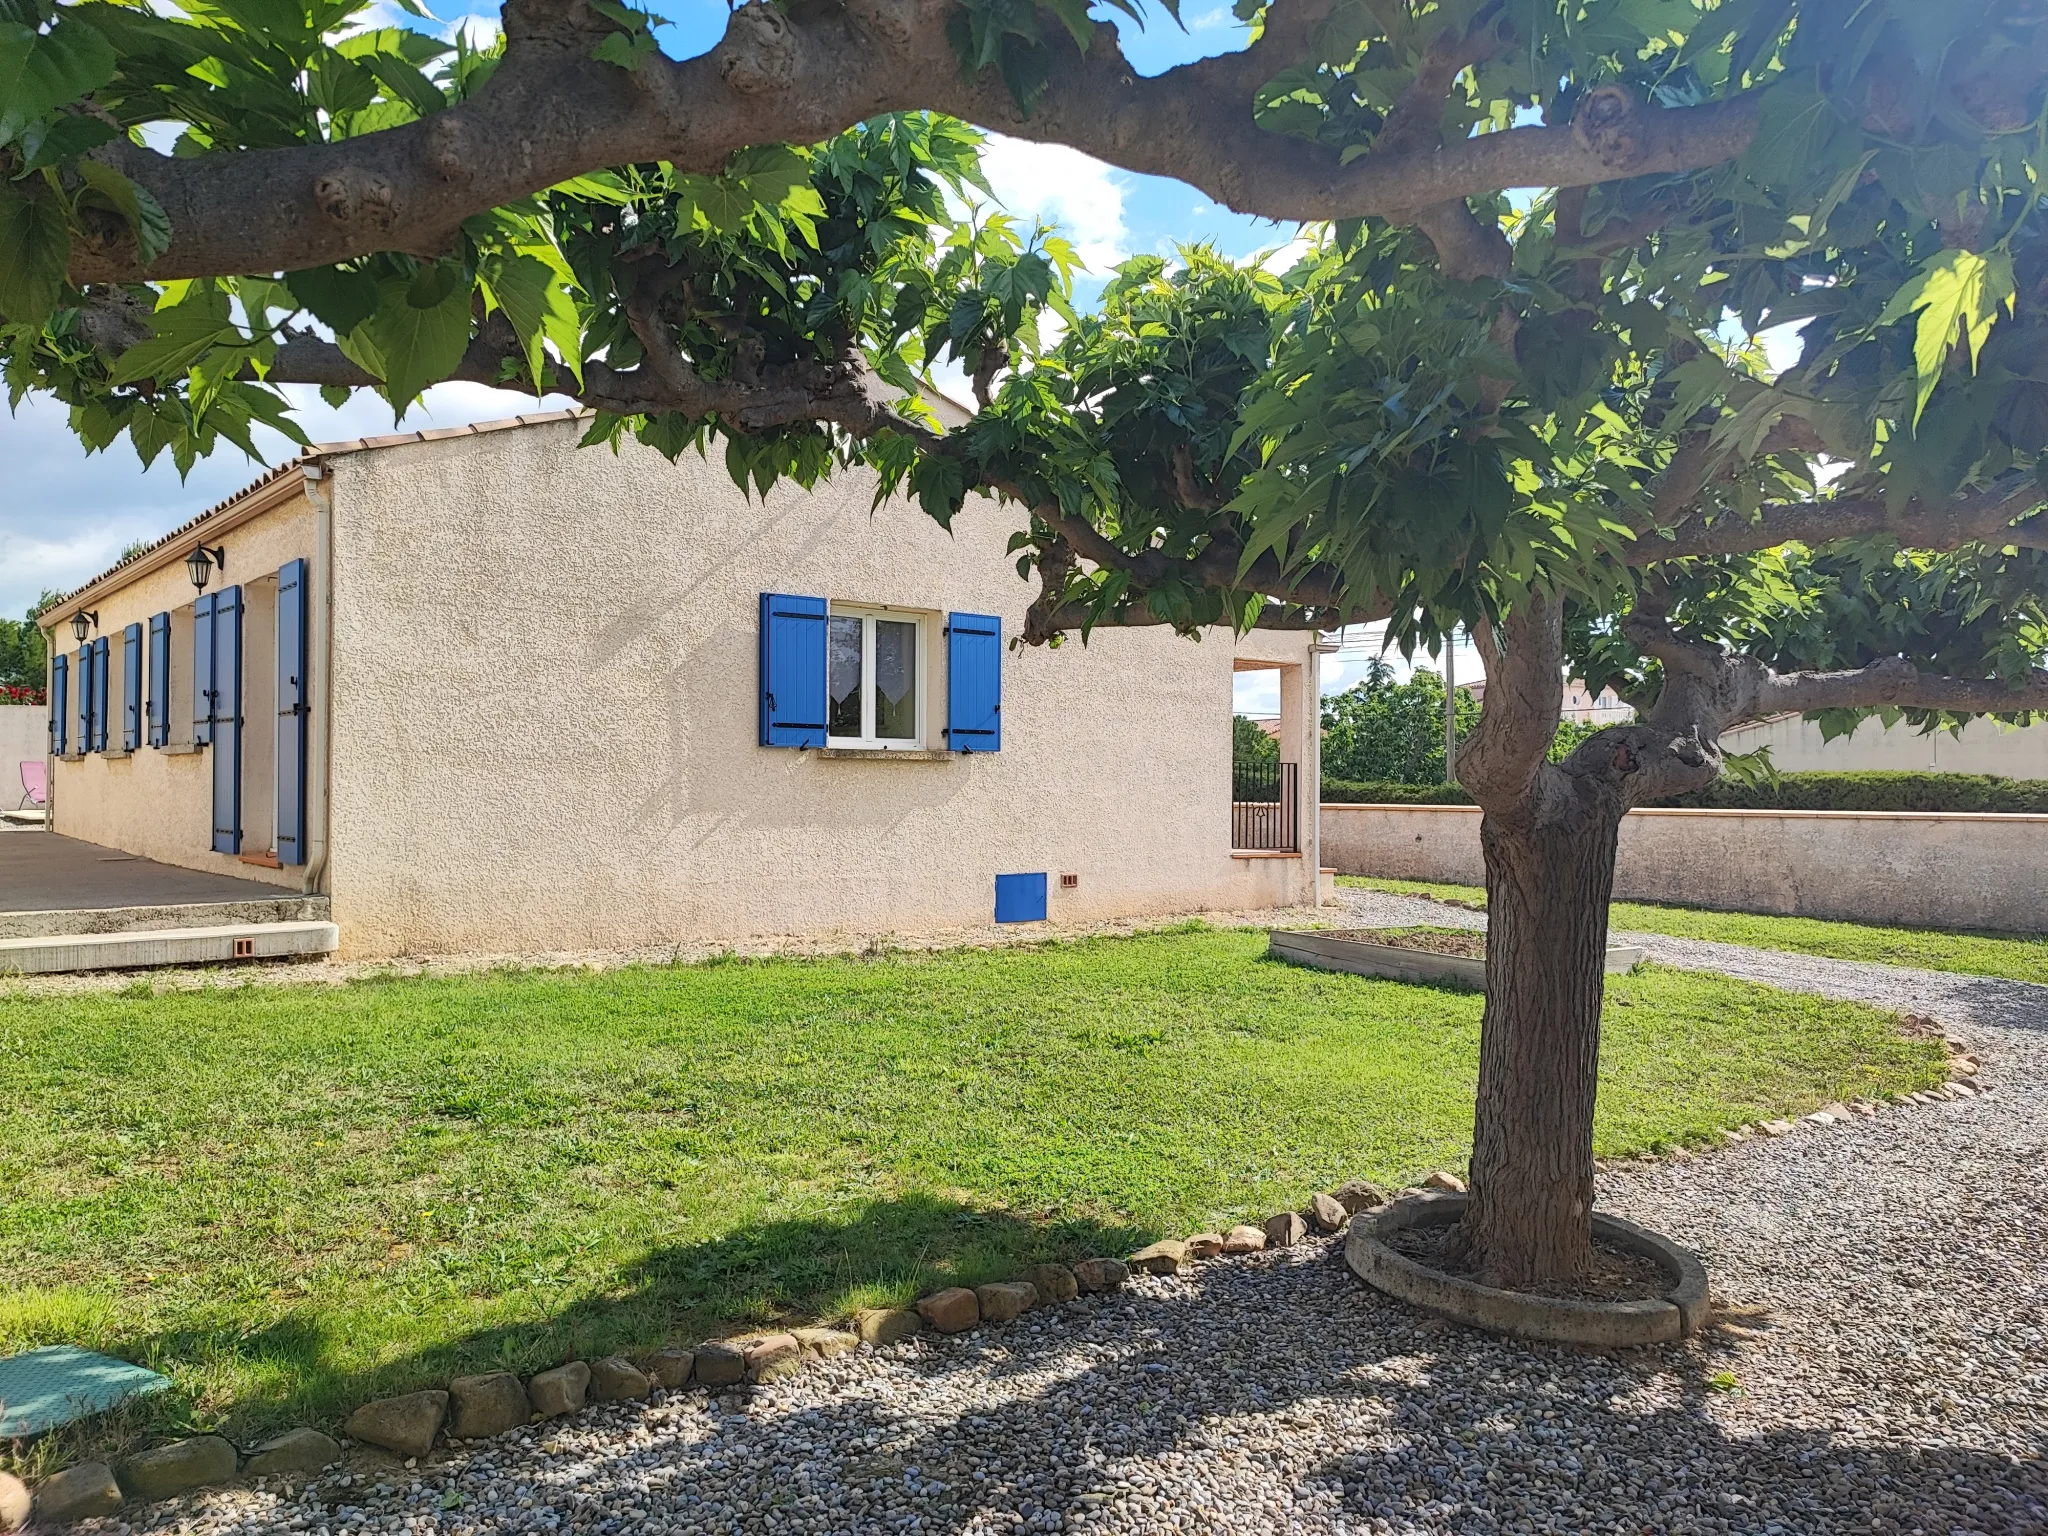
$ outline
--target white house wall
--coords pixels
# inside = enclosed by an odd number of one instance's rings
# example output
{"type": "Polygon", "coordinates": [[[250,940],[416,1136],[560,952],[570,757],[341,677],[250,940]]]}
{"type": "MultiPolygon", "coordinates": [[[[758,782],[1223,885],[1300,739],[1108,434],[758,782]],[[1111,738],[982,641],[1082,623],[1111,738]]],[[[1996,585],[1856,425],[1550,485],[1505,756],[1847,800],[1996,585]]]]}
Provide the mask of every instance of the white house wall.
{"type": "Polygon", "coordinates": [[[2015,778],[2048,779],[2048,726],[2013,727],[1985,717],[1969,721],[1957,735],[1942,730],[1925,735],[1903,720],[1886,728],[1881,720],[1867,717],[1851,734],[1824,741],[1818,724],[1796,716],[1784,716],[1734,727],[1722,734],[1721,745],[1725,751],[1747,753],[1768,746],[1774,767],[1780,772],[1889,770],[1996,775],[2015,778]]]}
{"type": "MultiPolygon", "coordinates": [[[[1222,632],[1196,643],[1162,630],[1099,631],[1090,642],[1005,652],[1002,751],[993,755],[878,761],[757,745],[758,597],[767,591],[928,610],[997,613],[1012,638],[1032,593],[1004,549],[1015,515],[974,498],[948,534],[917,509],[892,502],[872,511],[873,478],[848,472],[812,493],[781,486],[764,501],[740,499],[720,464],[688,454],[676,465],[641,447],[576,449],[581,423],[563,423],[331,458],[334,547],[330,891],[348,953],[615,949],[766,934],[897,931],[989,921],[996,874],[1045,871],[1055,920],[1272,905],[1309,896],[1303,860],[1233,860],[1228,853],[1232,644],[1222,632]]],[[[928,740],[944,722],[944,644],[933,625],[928,656],[928,740]]],[[[1288,639],[1292,659],[1307,660],[1306,639],[1288,639]]]]}

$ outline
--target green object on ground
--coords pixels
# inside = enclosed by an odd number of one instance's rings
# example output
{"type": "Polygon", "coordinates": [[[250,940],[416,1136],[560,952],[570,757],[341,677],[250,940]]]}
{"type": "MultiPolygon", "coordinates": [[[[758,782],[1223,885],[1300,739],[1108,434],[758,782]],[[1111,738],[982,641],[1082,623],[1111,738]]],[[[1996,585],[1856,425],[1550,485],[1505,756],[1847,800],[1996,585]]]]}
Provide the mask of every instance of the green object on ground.
{"type": "Polygon", "coordinates": [[[43,1433],[115,1407],[135,1397],[165,1390],[172,1383],[164,1376],[122,1360],[68,1345],[50,1345],[0,1359],[0,1438],[16,1438],[43,1433]]]}
{"type": "MultiPolygon", "coordinates": [[[[689,1343],[720,1328],[905,1303],[918,1294],[1266,1217],[1354,1177],[1395,1186],[1467,1160],[1481,999],[1466,993],[1318,972],[1266,960],[1264,931],[1193,928],[1127,939],[854,958],[159,991],[0,995],[0,1346],[74,1339],[150,1361],[175,1377],[184,1411],[244,1444],[286,1423],[332,1426],[359,1403],[477,1373],[689,1343]]],[[[1648,968],[1610,981],[1596,1147],[1604,1156],[1714,1140],[1720,1127],[1940,1080],[1940,1043],[1903,1038],[1884,1012],[1710,976],[1648,968]]]]}
{"type": "MultiPolygon", "coordinates": [[[[1615,901],[1609,909],[1612,932],[1642,932],[1848,960],[1997,977],[2048,984],[2048,935],[2022,935],[1883,927],[1817,919],[1773,916],[1615,901]]],[[[1482,887],[1340,875],[1339,885],[1417,896],[1483,909],[1486,897],[1482,887]]]]}

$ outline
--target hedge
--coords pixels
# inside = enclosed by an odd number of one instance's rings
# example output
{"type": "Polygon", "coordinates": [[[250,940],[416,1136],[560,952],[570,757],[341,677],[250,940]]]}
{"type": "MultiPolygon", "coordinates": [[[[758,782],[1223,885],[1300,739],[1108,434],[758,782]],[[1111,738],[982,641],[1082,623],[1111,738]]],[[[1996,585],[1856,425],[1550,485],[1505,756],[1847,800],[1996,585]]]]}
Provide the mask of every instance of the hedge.
{"type": "Polygon", "coordinates": [[[1669,805],[1702,808],[1973,813],[2048,813],[2048,781],[2011,779],[1996,776],[1902,771],[1788,773],[1780,775],[1777,784],[1743,784],[1724,779],[1699,792],[1673,799],[1669,805]]]}
{"type": "MultiPolygon", "coordinates": [[[[1917,772],[1863,771],[1790,773],[1780,775],[1777,784],[1747,785],[1724,779],[1701,791],[1659,803],[1690,808],[2048,814],[2048,780],[2017,780],[1994,776],[1917,772]]],[[[1471,798],[1460,786],[1326,780],[1322,783],[1324,803],[1427,804],[1472,804],[1471,798]]]]}
{"type": "Polygon", "coordinates": [[[1470,795],[1460,786],[1453,784],[1414,785],[1391,781],[1347,781],[1325,777],[1322,782],[1322,800],[1327,803],[1402,804],[1473,804],[1470,795]]]}

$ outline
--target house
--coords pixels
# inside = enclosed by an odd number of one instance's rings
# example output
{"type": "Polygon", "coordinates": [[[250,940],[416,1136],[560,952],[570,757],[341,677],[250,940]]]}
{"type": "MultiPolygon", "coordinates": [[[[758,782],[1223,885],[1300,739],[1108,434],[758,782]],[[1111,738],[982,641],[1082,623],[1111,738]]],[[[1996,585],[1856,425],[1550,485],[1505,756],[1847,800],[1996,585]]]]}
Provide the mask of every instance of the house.
{"type": "Polygon", "coordinates": [[[347,956],[628,949],[756,936],[905,931],[996,921],[1085,920],[1314,901],[1317,651],[1313,636],[1106,629],[1053,648],[1014,645],[1031,592],[1005,551],[1016,511],[973,500],[948,532],[907,502],[882,501],[864,471],[751,499],[698,454],[671,463],[644,446],[578,448],[583,421],[560,413],[313,448],[73,593],[48,613],[52,831],[84,843],[323,900],[347,956]],[[1232,674],[1269,666],[1282,673],[1282,759],[1303,764],[1287,847],[1232,848],[1232,674]]]}
{"type": "MultiPolygon", "coordinates": [[[[1567,675],[1563,696],[1560,703],[1560,720],[1602,726],[1629,724],[1635,719],[1635,711],[1610,687],[1595,693],[1583,680],[1567,675]]],[[[1483,677],[1475,681],[1458,685],[1483,704],[1487,681],[1483,677]]]]}

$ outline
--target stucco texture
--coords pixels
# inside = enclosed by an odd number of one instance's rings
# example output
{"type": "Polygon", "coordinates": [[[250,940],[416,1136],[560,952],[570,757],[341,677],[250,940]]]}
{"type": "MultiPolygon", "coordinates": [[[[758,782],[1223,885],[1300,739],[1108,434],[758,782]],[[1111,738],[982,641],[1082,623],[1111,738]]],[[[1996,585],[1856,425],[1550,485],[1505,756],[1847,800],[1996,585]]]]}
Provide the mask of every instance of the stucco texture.
{"type": "Polygon", "coordinates": [[[0,705],[0,806],[11,808],[21,799],[23,789],[19,768],[23,761],[41,760],[47,756],[48,736],[48,712],[44,707],[31,705],[0,705]]]}
{"type": "MultiPolygon", "coordinates": [[[[52,829],[66,835],[167,863],[300,889],[305,877],[299,868],[269,869],[212,851],[212,752],[177,752],[143,746],[127,756],[94,753],[53,763],[52,829]]],[[[253,853],[270,849],[273,830],[269,819],[275,716],[268,706],[275,656],[274,609],[258,606],[244,617],[244,676],[255,685],[244,696],[244,849],[253,853]]],[[[312,555],[313,511],[300,495],[204,540],[225,547],[230,564],[209,589],[271,582],[286,560],[312,555]]],[[[151,614],[189,608],[196,594],[182,560],[190,544],[181,543],[162,563],[90,599],[119,671],[123,631],[130,622],[143,624],[145,635],[151,614]]],[[[172,630],[172,740],[189,742],[192,662],[188,611],[172,630]]],[[[111,749],[121,746],[122,701],[118,676],[109,696],[111,749]]],[[[51,636],[52,647],[75,657],[67,604],[51,636]]],[[[74,679],[72,734],[76,736],[74,679]]]]}
{"type": "Polygon", "coordinates": [[[1161,630],[1099,631],[1089,643],[1005,651],[1000,753],[884,762],[757,746],[758,595],[773,592],[918,610],[927,616],[927,744],[945,722],[944,613],[999,613],[1013,637],[1031,593],[1005,550],[1013,515],[973,500],[948,533],[912,506],[873,503],[872,477],[847,472],[812,493],[789,487],[743,500],[718,464],[688,453],[675,465],[643,447],[576,449],[581,424],[565,422],[334,457],[329,891],[348,955],[628,947],[774,934],[905,931],[988,920],[997,873],[1045,871],[1057,921],[1281,904],[1310,897],[1306,860],[1235,861],[1228,854],[1232,640],[1222,633],[1194,643],[1161,630]]]}
{"type": "MultiPolygon", "coordinates": [[[[1889,925],[2038,932],[2048,927],[2048,816],[1711,810],[1636,810],[1622,819],[1614,891],[1620,899],[1889,925]]],[[[1344,874],[1474,885],[1485,883],[1476,807],[1325,805],[1321,812],[1323,860],[1344,874]]]]}

